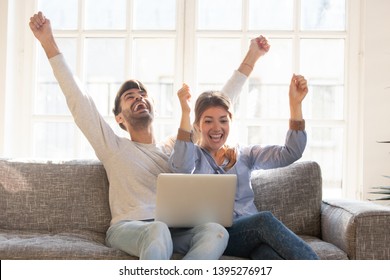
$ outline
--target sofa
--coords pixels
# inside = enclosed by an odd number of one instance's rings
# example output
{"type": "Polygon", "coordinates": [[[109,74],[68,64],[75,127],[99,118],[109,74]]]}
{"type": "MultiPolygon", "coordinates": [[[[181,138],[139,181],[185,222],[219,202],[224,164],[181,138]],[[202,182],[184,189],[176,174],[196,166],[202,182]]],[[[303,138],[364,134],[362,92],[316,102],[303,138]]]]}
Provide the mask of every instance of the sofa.
{"type": "MultiPolygon", "coordinates": [[[[121,251],[105,246],[105,234],[111,220],[108,198],[109,183],[103,166],[99,161],[91,160],[64,161],[60,162],[31,160],[0,159],[0,259],[66,259],[70,260],[83,259],[138,259],[121,251]]],[[[254,172],[252,178],[256,206],[261,210],[270,211],[296,233],[309,243],[322,259],[390,259],[390,208],[369,202],[348,200],[322,200],[322,183],[320,166],[314,162],[297,162],[287,167],[263,171],[254,172]]],[[[173,254],[172,259],[180,259],[181,255],[173,254]]],[[[230,256],[222,256],[221,259],[235,259],[230,256]]]]}

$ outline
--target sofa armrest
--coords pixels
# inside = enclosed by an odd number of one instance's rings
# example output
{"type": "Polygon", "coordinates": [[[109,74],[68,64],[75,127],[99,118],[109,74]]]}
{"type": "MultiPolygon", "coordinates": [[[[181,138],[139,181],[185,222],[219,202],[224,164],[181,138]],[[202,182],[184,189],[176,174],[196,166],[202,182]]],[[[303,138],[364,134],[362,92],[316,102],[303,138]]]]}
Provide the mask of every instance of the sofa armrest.
{"type": "Polygon", "coordinates": [[[322,239],[327,242],[332,243],[347,253],[349,259],[370,259],[375,260],[386,259],[390,259],[390,207],[384,206],[370,202],[353,200],[340,199],[324,200],[321,208],[321,217],[322,239]]]}

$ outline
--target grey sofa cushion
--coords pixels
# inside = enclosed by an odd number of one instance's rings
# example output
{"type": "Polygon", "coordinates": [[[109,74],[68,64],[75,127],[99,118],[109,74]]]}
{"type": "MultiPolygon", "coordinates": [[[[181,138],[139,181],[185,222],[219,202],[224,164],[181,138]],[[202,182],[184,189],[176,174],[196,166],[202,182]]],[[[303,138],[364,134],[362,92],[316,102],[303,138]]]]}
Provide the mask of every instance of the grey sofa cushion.
{"type": "Polygon", "coordinates": [[[52,231],[68,229],[89,230],[105,234],[110,222],[111,217],[108,199],[108,183],[105,171],[101,163],[97,161],[74,161],[57,163],[49,162],[31,162],[27,161],[21,162],[1,159],[0,164],[0,228],[9,230],[52,231]]]}
{"type": "Polygon", "coordinates": [[[288,167],[254,172],[252,179],[253,190],[255,194],[255,203],[259,211],[269,210],[288,227],[297,234],[320,237],[321,233],[321,212],[322,190],[321,170],[319,164],[312,162],[297,162],[288,167]]]}
{"type": "Polygon", "coordinates": [[[34,231],[13,231],[0,230],[0,251],[1,259],[20,259],[24,260],[29,259],[65,259],[69,260],[86,259],[138,259],[120,251],[104,245],[105,234],[90,231],[80,230],[70,230],[65,231],[46,232],[34,231]]]}
{"type": "Polygon", "coordinates": [[[318,255],[319,256],[321,260],[348,260],[348,257],[346,253],[336,246],[334,244],[327,242],[324,241],[319,238],[311,236],[301,235],[300,237],[309,244],[318,255]]]}

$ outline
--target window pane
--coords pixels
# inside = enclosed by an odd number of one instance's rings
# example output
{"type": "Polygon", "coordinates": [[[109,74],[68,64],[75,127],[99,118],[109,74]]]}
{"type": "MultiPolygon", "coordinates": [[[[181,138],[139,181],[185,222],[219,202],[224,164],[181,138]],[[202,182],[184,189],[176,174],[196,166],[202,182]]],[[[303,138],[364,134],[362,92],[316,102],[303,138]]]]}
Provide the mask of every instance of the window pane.
{"type": "Polygon", "coordinates": [[[284,145],[285,141],[286,133],[287,133],[288,125],[284,126],[279,126],[275,125],[269,126],[263,126],[260,125],[256,126],[248,126],[248,144],[257,144],[265,146],[266,145],[284,145]]]}
{"type": "Polygon", "coordinates": [[[157,121],[154,126],[154,130],[156,137],[156,139],[160,139],[162,141],[166,140],[167,137],[176,137],[178,129],[179,122],[178,121],[173,124],[162,123],[157,121]]]}
{"type": "Polygon", "coordinates": [[[203,30],[240,30],[241,28],[242,0],[198,0],[198,29],[203,30]]]}
{"type": "Polygon", "coordinates": [[[253,118],[284,119],[289,117],[288,96],[288,87],[292,72],[292,43],[291,39],[271,39],[272,50],[260,59],[249,79],[249,94],[243,109],[242,112],[244,112],[248,118],[253,118]]]}
{"type": "Polygon", "coordinates": [[[112,0],[85,0],[85,29],[126,29],[126,0],[115,0],[114,5],[112,0]]]}
{"type": "Polygon", "coordinates": [[[317,83],[321,81],[321,83],[342,84],[344,81],[344,39],[303,39],[301,42],[301,73],[310,78],[311,82],[317,83]]]}
{"type": "Polygon", "coordinates": [[[150,38],[146,39],[134,39],[134,51],[133,56],[135,75],[137,78],[144,82],[150,82],[157,83],[162,80],[173,79],[175,60],[175,44],[174,39],[169,39],[150,38]],[[155,50],[158,46],[158,51],[155,50]]]}
{"type": "Polygon", "coordinates": [[[292,30],[293,16],[293,1],[289,0],[249,0],[249,29],[254,30],[292,30]]]}
{"type": "Polygon", "coordinates": [[[92,98],[99,112],[104,116],[111,115],[113,106],[113,101],[118,90],[120,86],[119,83],[111,83],[107,81],[98,82],[94,81],[96,82],[87,83],[87,87],[88,93],[92,98]]]}
{"type": "Polygon", "coordinates": [[[34,156],[44,158],[60,158],[62,159],[73,158],[75,149],[74,144],[74,137],[75,125],[72,123],[47,122],[45,123],[34,123],[34,156]]]}
{"type": "Polygon", "coordinates": [[[46,82],[44,83],[39,83],[37,89],[34,101],[34,113],[44,115],[69,115],[70,113],[66,104],[65,98],[57,82],[46,82]]]}
{"type": "Polygon", "coordinates": [[[176,0],[134,0],[133,16],[134,20],[134,29],[151,30],[171,30],[175,29],[176,23],[176,0]]]}
{"type": "Polygon", "coordinates": [[[319,163],[322,171],[324,198],[331,197],[340,197],[341,195],[343,164],[343,128],[331,127],[307,127],[309,141],[304,153],[302,160],[313,160],[319,163]]]}
{"type": "MultiPolygon", "coordinates": [[[[108,118],[106,119],[107,123],[108,123],[115,133],[117,135],[120,137],[129,138],[129,133],[121,128],[117,122],[116,121],[114,117],[110,118],[108,118]]],[[[86,139],[85,137],[85,145],[90,145],[86,139]]]]}
{"type": "Polygon", "coordinates": [[[79,147],[78,152],[76,158],[85,159],[97,159],[97,157],[91,145],[86,138],[81,132],[78,128],[76,131],[77,137],[78,135],[79,147]]]}
{"type": "MultiPolygon", "coordinates": [[[[75,72],[77,63],[76,58],[76,49],[77,43],[76,39],[72,38],[56,38],[56,41],[61,51],[66,58],[67,63],[73,72],[75,72]]],[[[56,81],[51,67],[46,55],[42,48],[40,46],[37,48],[38,52],[38,82],[52,81],[56,81]]]]}
{"type": "Polygon", "coordinates": [[[232,74],[235,69],[236,70],[241,59],[241,48],[239,39],[230,39],[208,38],[207,39],[198,39],[197,73],[198,81],[201,88],[208,87],[204,90],[220,90],[222,86],[232,74]]]}
{"type": "Polygon", "coordinates": [[[148,90],[149,95],[154,98],[158,116],[163,117],[173,116],[173,108],[171,107],[175,98],[173,86],[174,78],[175,52],[175,41],[172,39],[135,39],[134,44],[133,60],[134,62],[134,76],[145,84],[148,90]],[[156,53],[156,46],[158,46],[159,51],[156,53]]]}
{"type": "Polygon", "coordinates": [[[39,0],[38,5],[38,10],[44,11],[45,16],[50,19],[51,23],[53,29],[62,30],[77,29],[78,23],[77,18],[78,20],[78,0],[69,0],[65,1],[61,0],[39,0]]]}
{"type": "MultiPolygon", "coordinates": [[[[38,48],[38,62],[37,77],[38,85],[36,93],[34,97],[34,114],[69,115],[69,111],[66,104],[65,99],[52,72],[52,69],[42,48],[38,48]]],[[[65,55],[70,68],[75,74],[76,64],[76,40],[72,38],[57,38],[57,43],[62,51],[65,55]]]]}
{"type": "MultiPolygon", "coordinates": [[[[304,152],[301,160],[313,160],[319,163],[322,171],[324,198],[337,197],[341,196],[342,179],[343,141],[343,129],[334,127],[307,127],[308,139],[308,143],[304,152]]],[[[255,126],[248,126],[248,144],[275,145],[284,145],[285,138],[288,127],[287,123],[286,126],[280,125],[265,126],[261,125],[255,126]]]]}
{"type": "Polygon", "coordinates": [[[111,38],[106,38],[102,39],[86,39],[85,44],[86,66],[86,76],[88,81],[99,80],[118,81],[122,81],[124,77],[124,69],[125,47],[125,39],[111,38]]]}
{"type": "Polygon", "coordinates": [[[302,15],[301,20],[301,24],[302,30],[336,30],[340,31],[345,30],[345,9],[346,5],[345,0],[301,0],[301,11],[302,15]]]}
{"type": "Polygon", "coordinates": [[[301,73],[307,78],[309,85],[309,92],[306,103],[309,103],[309,111],[304,111],[305,117],[317,119],[343,119],[344,81],[344,40],[340,39],[306,39],[301,41],[301,73]],[[325,54],[332,54],[330,55],[323,55],[325,54]]]}
{"type": "Polygon", "coordinates": [[[100,113],[104,115],[109,115],[112,108],[112,96],[116,94],[120,84],[124,83],[125,61],[125,39],[119,38],[112,38],[98,39],[94,38],[92,39],[86,39],[85,47],[86,59],[86,82],[89,94],[91,95],[95,102],[100,113]]]}
{"type": "Polygon", "coordinates": [[[250,83],[248,96],[246,105],[244,110],[248,118],[275,119],[288,119],[290,115],[289,107],[288,86],[286,85],[265,85],[254,83],[250,83]]]}
{"type": "Polygon", "coordinates": [[[264,56],[260,58],[251,76],[250,83],[252,82],[266,84],[288,84],[291,78],[293,72],[292,67],[292,39],[275,39],[269,38],[271,46],[271,50],[264,56]]]}
{"type": "Polygon", "coordinates": [[[318,120],[343,120],[344,86],[318,85],[313,85],[309,87],[309,93],[303,102],[307,104],[307,106],[304,105],[304,109],[308,109],[303,112],[305,118],[308,118],[318,120]]]}
{"type": "Polygon", "coordinates": [[[178,109],[178,107],[174,108],[176,103],[177,99],[176,93],[178,89],[174,90],[173,85],[173,79],[168,79],[166,80],[162,79],[159,83],[147,82],[146,85],[149,95],[153,98],[154,102],[154,106],[156,117],[161,118],[172,118],[174,115],[174,111],[178,109]]]}

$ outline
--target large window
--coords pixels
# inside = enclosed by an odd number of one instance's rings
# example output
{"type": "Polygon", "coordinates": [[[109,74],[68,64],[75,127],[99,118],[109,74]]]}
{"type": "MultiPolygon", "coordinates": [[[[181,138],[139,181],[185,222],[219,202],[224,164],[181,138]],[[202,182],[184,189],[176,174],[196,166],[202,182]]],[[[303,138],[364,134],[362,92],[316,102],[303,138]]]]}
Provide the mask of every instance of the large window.
{"type": "MultiPolygon", "coordinates": [[[[258,62],[235,108],[235,129],[234,140],[244,144],[283,144],[289,118],[288,87],[292,73],[301,73],[308,79],[310,92],[304,102],[304,116],[307,122],[308,144],[303,160],[316,160],[322,167],[325,196],[341,191],[346,126],[345,119],[346,86],[345,81],[346,71],[347,13],[348,1],[337,0],[100,0],[38,0],[38,6],[51,20],[55,35],[64,54],[73,71],[80,79],[93,97],[101,113],[119,134],[127,136],[115,122],[111,111],[115,94],[121,83],[128,78],[136,78],[143,81],[157,103],[156,136],[159,139],[176,133],[180,110],[175,93],[183,82],[189,83],[195,96],[206,89],[219,89],[237,67],[247,50],[250,39],[262,34],[270,40],[271,51],[258,62]]],[[[74,124],[42,50],[37,48],[36,86],[32,122],[33,144],[31,155],[39,157],[77,158],[94,157],[93,151],[74,124]]]]}

